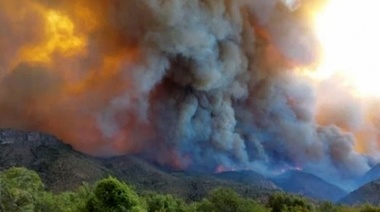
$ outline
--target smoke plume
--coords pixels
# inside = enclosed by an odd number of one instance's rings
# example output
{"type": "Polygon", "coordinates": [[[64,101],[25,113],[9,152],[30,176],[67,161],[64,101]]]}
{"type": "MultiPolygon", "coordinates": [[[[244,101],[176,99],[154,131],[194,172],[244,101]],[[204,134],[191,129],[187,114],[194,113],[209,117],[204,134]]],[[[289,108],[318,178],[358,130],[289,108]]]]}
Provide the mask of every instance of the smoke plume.
{"type": "Polygon", "coordinates": [[[375,154],[376,127],[380,120],[364,118],[370,114],[378,114],[374,107],[378,103],[364,104],[335,79],[330,82],[317,83],[309,79],[301,70],[316,63],[319,56],[319,45],[308,20],[308,10],[315,5],[306,1],[264,0],[128,0],[90,1],[86,0],[68,1],[22,0],[14,1],[0,0],[0,88],[0,126],[43,131],[55,134],[81,151],[96,155],[140,154],[159,163],[180,169],[191,169],[212,172],[221,167],[228,169],[252,169],[267,173],[283,167],[299,167],[323,177],[335,180],[349,180],[369,170],[369,156],[375,154]]]}

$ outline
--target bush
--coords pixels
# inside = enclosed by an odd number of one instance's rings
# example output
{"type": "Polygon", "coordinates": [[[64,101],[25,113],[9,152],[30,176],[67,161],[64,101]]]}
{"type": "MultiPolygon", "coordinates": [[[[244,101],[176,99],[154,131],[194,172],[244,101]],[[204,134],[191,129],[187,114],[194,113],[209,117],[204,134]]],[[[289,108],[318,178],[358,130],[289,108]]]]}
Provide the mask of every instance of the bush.
{"type": "Polygon", "coordinates": [[[143,211],[142,206],[137,195],[134,190],[132,190],[129,186],[124,183],[119,181],[112,177],[108,177],[108,178],[98,181],[95,186],[94,191],[92,195],[87,202],[86,209],[88,211],[100,212],[107,211],[111,212],[138,211],[143,211]]]}
{"type": "Polygon", "coordinates": [[[230,189],[220,188],[222,189],[217,189],[213,191],[209,194],[208,198],[199,203],[197,207],[197,211],[203,212],[248,212],[252,211],[263,212],[270,211],[262,205],[252,200],[240,197],[237,193],[230,189]]]}
{"type": "Polygon", "coordinates": [[[370,204],[366,204],[364,205],[360,208],[360,212],[380,212],[380,208],[378,207],[376,207],[370,204]]]}
{"type": "Polygon", "coordinates": [[[28,170],[24,168],[12,168],[5,171],[0,174],[0,211],[34,211],[37,202],[39,197],[43,192],[44,186],[38,174],[33,171],[28,170]]]}
{"type": "Polygon", "coordinates": [[[147,205],[148,212],[184,212],[189,211],[191,210],[189,206],[182,200],[174,197],[171,195],[165,195],[153,193],[151,193],[145,196],[145,200],[147,205]]]}
{"type": "Polygon", "coordinates": [[[126,211],[171,212],[251,212],[307,212],[311,211],[320,212],[380,212],[380,207],[375,206],[368,204],[360,205],[353,207],[325,202],[315,205],[304,198],[294,195],[282,193],[278,193],[271,196],[267,203],[267,207],[251,199],[241,197],[237,193],[230,189],[226,188],[222,188],[214,190],[204,199],[200,202],[196,202],[189,205],[182,200],[170,195],[165,195],[153,193],[147,194],[141,200],[132,188],[116,179],[111,177],[98,181],[93,188],[86,184],[82,186],[75,192],[64,192],[59,194],[55,194],[45,191],[43,183],[37,173],[23,168],[12,168],[0,173],[0,211],[22,212],[27,211],[48,212],[52,211],[57,212],[121,212],[126,211]]]}
{"type": "Polygon", "coordinates": [[[310,203],[305,199],[299,196],[281,193],[276,193],[269,198],[268,205],[272,210],[272,212],[305,212],[312,211],[313,208],[311,203],[310,203]]]}

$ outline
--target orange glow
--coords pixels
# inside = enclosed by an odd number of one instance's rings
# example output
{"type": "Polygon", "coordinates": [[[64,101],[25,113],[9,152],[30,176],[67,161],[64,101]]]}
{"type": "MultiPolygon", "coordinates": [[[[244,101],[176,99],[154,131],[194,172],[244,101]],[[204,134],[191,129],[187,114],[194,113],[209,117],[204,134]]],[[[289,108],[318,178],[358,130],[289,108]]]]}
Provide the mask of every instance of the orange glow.
{"type": "Polygon", "coordinates": [[[49,63],[51,61],[53,53],[59,53],[67,57],[72,56],[77,54],[83,50],[86,44],[86,39],[82,36],[78,36],[75,32],[75,27],[73,22],[66,16],[57,11],[51,10],[42,10],[41,12],[43,17],[45,18],[45,32],[46,40],[41,41],[41,43],[30,46],[23,49],[21,54],[24,61],[35,62],[49,63]]]}
{"type": "Polygon", "coordinates": [[[380,6],[380,1],[368,0],[359,1],[353,0],[330,0],[324,9],[317,15],[315,20],[316,30],[324,51],[322,62],[317,72],[313,73],[313,76],[319,79],[325,79],[334,76],[339,76],[343,78],[347,86],[353,88],[358,95],[380,97],[380,84],[378,80],[380,77],[380,61],[378,57],[378,51],[380,48],[380,26],[378,23],[380,16],[379,12],[380,6]]]}
{"type": "MultiPolygon", "coordinates": [[[[0,1],[1,16],[5,22],[5,36],[0,35],[0,45],[3,49],[0,59],[0,72],[4,69],[4,73],[0,74],[0,78],[9,77],[13,80],[0,94],[2,116],[0,122],[1,126],[47,132],[53,134],[71,144],[78,150],[93,154],[119,154],[136,151],[143,143],[135,144],[136,135],[132,135],[131,126],[138,126],[149,132],[149,124],[141,124],[134,115],[134,111],[129,108],[122,108],[114,114],[115,118],[122,117],[126,119],[116,120],[124,128],[110,135],[105,136],[98,124],[98,116],[108,109],[111,101],[127,92],[134,98],[133,86],[128,68],[140,60],[140,50],[136,43],[130,42],[128,37],[120,35],[119,30],[104,22],[105,18],[102,12],[107,4],[103,3],[95,3],[85,0],[80,0],[73,2],[62,2],[55,4],[45,4],[39,1],[22,0],[18,1],[0,1]]],[[[152,133],[143,134],[148,138],[152,133]]]]}
{"type": "Polygon", "coordinates": [[[343,90],[336,93],[335,88],[324,88],[319,93],[317,109],[316,121],[323,126],[331,125],[336,125],[345,132],[352,133],[355,137],[355,150],[362,153],[370,153],[379,148],[377,144],[380,137],[376,130],[378,125],[375,118],[377,113],[370,109],[373,100],[377,101],[380,97],[380,84],[378,80],[380,77],[380,60],[377,58],[380,47],[380,28],[377,22],[380,18],[378,11],[380,8],[380,2],[369,0],[358,1],[352,0],[329,0],[322,10],[314,13],[314,22],[316,34],[320,42],[323,52],[323,54],[316,69],[311,71],[306,71],[306,75],[311,78],[317,87],[325,82],[336,82],[338,88],[343,90]],[[359,108],[354,108],[352,112],[346,111],[347,107],[350,108],[350,104],[357,105],[359,108]],[[351,117],[351,114],[356,112],[361,115],[351,117]],[[330,102],[334,107],[329,109],[330,102]],[[341,113],[345,115],[335,115],[341,113]]]}
{"type": "Polygon", "coordinates": [[[214,172],[216,173],[220,173],[227,172],[236,171],[234,170],[236,169],[232,168],[222,165],[218,165],[215,170],[214,172]]]}
{"type": "Polygon", "coordinates": [[[98,69],[94,70],[84,77],[84,79],[76,83],[70,83],[66,88],[66,92],[72,95],[79,95],[95,87],[107,87],[107,91],[112,91],[115,93],[119,93],[124,90],[130,87],[130,84],[124,83],[120,77],[119,77],[122,66],[130,63],[137,60],[138,54],[138,49],[126,49],[125,52],[122,52],[116,55],[110,55],[104,56],[102,66],[98,69]]]}

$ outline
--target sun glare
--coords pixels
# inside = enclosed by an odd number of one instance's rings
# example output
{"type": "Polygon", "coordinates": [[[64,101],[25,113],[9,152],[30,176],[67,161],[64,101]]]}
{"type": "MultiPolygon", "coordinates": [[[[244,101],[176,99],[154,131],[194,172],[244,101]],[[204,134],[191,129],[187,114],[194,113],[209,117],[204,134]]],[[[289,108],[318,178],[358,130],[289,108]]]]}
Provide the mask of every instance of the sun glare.
{"type": "Polygon", "coordinates": [[[321,65],[315,75],[320,78],[325,79],[336,75],[344,79],[347,85],[355,89],[355,91],[361,95],[380,97],[380,36],[380,1],[376,0],[330,0],[322,12],[316,18],[316,31],[324,52],[321,65]]]}

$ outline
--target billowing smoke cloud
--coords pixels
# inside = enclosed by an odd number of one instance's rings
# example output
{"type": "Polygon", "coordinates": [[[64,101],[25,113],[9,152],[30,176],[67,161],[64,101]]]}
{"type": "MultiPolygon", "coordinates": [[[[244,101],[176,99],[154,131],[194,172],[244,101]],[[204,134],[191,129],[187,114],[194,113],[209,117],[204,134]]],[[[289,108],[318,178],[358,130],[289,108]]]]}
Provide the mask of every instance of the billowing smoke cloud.
{"type": "Polygon", "coordinates": [[[355,100],[336,91],[342,99],[341,103],[328,103],[334,96],[324,98],[319,92],[325,87],[319,88],[299,71],[300,68],[315,63],[318,57],[318,43],[305,17],[308,5],[298,1],[255,0],[156,0],[64,1],[12,1],[0,0],[0,74],[2,78],[0,94],[0,126],[45,131],[55,134],[81,151],[98,155],[138,153],[160,163],[178,168],[213,171],[218,167],[237,169],[254,169],[258,167],[267,173],[280,167],[300,167],[328,178],[349,179],[369,170],[368,159],[355,151],[357,145],[356,134],[350,132],[351,127],[359,130],[362,110],[355,100]],[[345,104],[344,110],[340,110],[340,104],[345,104]]]}

